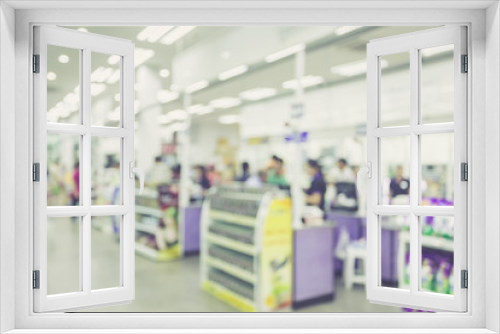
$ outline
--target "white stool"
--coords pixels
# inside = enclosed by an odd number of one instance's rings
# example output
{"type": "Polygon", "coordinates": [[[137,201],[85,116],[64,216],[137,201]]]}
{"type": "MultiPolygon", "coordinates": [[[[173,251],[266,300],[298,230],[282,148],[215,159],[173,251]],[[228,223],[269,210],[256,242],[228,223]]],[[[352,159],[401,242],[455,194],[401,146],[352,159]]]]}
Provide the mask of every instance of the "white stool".
{"type": "Polygon", "coordinates": [[[366,259],[366,243],[355,242],[350,244],[346,249],[346,257],[344,261],[344,282],[346,290],[351,290],[354,283],[366,285],[365,269],[366,259]],[[356,259],[361,260],[362,264],[362,274],[356,274],[356,259]]]}

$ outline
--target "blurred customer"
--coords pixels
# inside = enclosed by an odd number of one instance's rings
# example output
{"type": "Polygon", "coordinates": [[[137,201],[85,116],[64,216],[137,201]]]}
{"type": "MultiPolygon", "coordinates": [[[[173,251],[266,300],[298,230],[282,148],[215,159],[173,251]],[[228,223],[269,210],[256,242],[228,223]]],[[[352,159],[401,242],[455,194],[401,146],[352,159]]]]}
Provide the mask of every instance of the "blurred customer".
{"type": "Polygon", "coordinates": [[[250,176],[250,172],[249,163],[247,162],[243,162],[241,165],[242,170],[242,174],[239,177],[235,178],[235,181],[241,182],[245,182],[250,176]]]}
{"type": "Polygon", "coordinates": [[[264,170],[260,170],[257,175],[253,175],[248,178],[245,183],[245,187],[259,188],[263,186],[266,182],[268,173],[264,170]]]}
{"type": "Polygon", "coordinates": [[[206,191],[211,187],[210,182],[207,176],[207,172],[206,168],[202,165],[197,165],[195,168],[195,181],[201,188],[204,196],[205,194],[206,196],[206,191]]]}
{"type": "Polygon", "coordinates": [[[310,186],[308,189],[304,189],[306,196],[306,204],[310,206],[316,206],[323,210],[324,210],[326,187],[326,183],[323,176],[322,172],[321,167],[316,160],[308,159],[306,166],[306,173],[312,177],[310,186]]]}
{"type": "Polygon", "coordinates": [[[172,173],[168,167],[163,161],[161,156],[157,156],[155,159],[155,163],[149,171],[146,177],[146,184],[155,187],[159,184],[166,183],[170,181],[172,177],[172,173]]]}
{"type": "Polygon", "coordinates": [[[216,170],[214,165],[212,164],[208,166],[207,177],[211,185],[212,186],[216,185],[219,181],[220,179],[220,173],[217,171],[216,170]]]}
{"type": "Polygon", "coordinates": [[[270,184],[281,186],[287,186],[288,184],[284,176],[284,169],[283,165],[284,163],[283,159],[282,159],[275,155],[273,155],[271,159],[271,162],[268,168],[267,175],[267,183],[270,184]]]}
{"type": "Polygon", "coordinates": [[[345,158],[340,158],[337,162],[337,168],[333,170],[333,171],[331,175],[332,182],[334,185],[339,182],[355,182],[355,177],[354,173],[350,167],[349,167],[347,162],[345,158]]]}
{"type": "Polygon", "coordinates": [[[390,197],[393,198],[400,195],[409,195],[410,183],[409,179],[403,177],[403,167],[399,164],[396,169],[396,175],[390,182],[390,197]]]}

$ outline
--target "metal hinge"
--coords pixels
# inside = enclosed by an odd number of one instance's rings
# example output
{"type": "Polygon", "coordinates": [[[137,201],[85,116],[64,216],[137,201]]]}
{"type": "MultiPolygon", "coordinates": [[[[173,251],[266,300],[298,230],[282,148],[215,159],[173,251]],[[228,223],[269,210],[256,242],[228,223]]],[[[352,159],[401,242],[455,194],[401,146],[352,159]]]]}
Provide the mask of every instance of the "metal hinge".
{"type": "Polygon", "coordinates": [[[467,289],[468,287],[468,271],[466,270],[461,270],[461,288],[463,289],[467,289]]]}
{"type": "Polygon", "coordinates": [[[33,289],[39,289],[40,287],[40,271],[38,270],[34,270],[33,273],[33,286],[32,284],[33,289]]]}
{"type": "Polygon", "coordinates": [[[468,181],[468,164],[466,163],[461,163],[461,181],[468,181]]]}
{"type": "Polygon", "coordinates": [[[40,73],[40,55],[36,54],[34,55],[33,56],[33,65],[32,63],[33,69],[33,73],[40,73]]]}
{"type": "Polygon", "coordinates": [[[461,73],[468,73],[468,56],[466,55],[461,55],[461,73]]]}
{"type": "Polygon", "coordinates": [[[33,165],[33,169],[32,174],[33,172],[32,179],[35,182],[39,182],[40,180],[40,164],[38,163],[34,163],[33,165]]]}

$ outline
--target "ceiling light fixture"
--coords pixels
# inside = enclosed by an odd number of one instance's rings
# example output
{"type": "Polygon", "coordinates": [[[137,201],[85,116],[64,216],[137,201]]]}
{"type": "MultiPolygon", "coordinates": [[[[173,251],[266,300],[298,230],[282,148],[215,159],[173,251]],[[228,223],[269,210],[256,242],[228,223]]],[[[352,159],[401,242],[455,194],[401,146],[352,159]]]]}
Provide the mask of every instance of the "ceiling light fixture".
{"type": "Polygon", "coordinates": [[[292,55],[301,51],[305,50],[305,45],[301,43],[302,44],[297,44],[271,54],[270,54],[264,58],[267,63],[271,63],[281,59],[292,55]]]}
{"type": "Polygon", "coordinates": [[[119,81],[120,79],[120,70],[118,69],[116,69],[110,76],[106,82],[109,84],[113,84],[119,81]]]}
{"type": "Polygon", "coordinates": [[[210,113],[214,111],[214,109],[212,106],[208,105],[196,104],[198,105],[194,105],[188,108],[188,112],[192,114],[201,115],[210,113]]]}
{"type": "Polygon", "coordinates": [[[172,29],[175,28],[172,26],[149,26],[144,29],[137,35],[137,39],[140,41],[146,41],[151,43],[155,43],[156,42],[164,35],[172,29]]]}
{"type": "Polygon", "coordinates": [[[111,55],[108,59],[107,61],[109,63],[107,64],[114,65],[120,62],[121,58],[120,56],[116,55],[111,55]]]}
{"type": "Polygon", "coordinates": [[[136,48],[134,54],[134,66],[137,67],[145,62],[151,58],[155,55],[155,51],[150,49],[148,49],[136,48]]]}
{"type": "Polygon", "coordinates": [[[241,104],[241,100],[239,98],[229,97],[222,97],[224,98],[220,98],[212,100],[209,104],[213,107],[217,109],[226,109],[237,106],[241,104]]]}
{"type": "Polygon", "coordinates": [[[244,91],[239,94],[240,98],[251,101],[256,101],[276,95],[276,89],[272,88],[255,88],[248,90],[244,91]]]}
{"type": "Polygon", "coordinates": [[[223,72],[218,75],[219,80],[223,81],[237,76],[243,74],[248,71],[248,66],[246,65],[241,65],[223,72]]]}
{"type": "MultiPolygon", "coordinates": [[[[318,85],[324,82],[324,79],[320,76],[307,75],[302,77],[300,81],[302,88],[305,88],[313,86],[318,85]]],[[[294,80],[285,81],[282,86],[285,89],[290,89],[294,90],[298,88],[298,83],[297,79],[292,79],[294,80]]]]}
{"type": "Polygon", "coordinates": [[[186,87],[185,91],[190,94],[203,89],[207,87],[209,84],[210,83],[206,80],[203,80],[190,85],[186,87]]]}
{"type": "Polygon", "coordinates": [[[95,70],[91,73],[91,82],[104,82],[110,78],[110,77],[113,73],[114,72],[112,68],[100,66],[95,70]]]}
{"type": "Polygon", "coordinates": [[[338,36],[340,36],[358,29],[363,27],[361,26],[340,26],[342,27],[338,27],[335,31],[335,34],[338,36]]]}
{"type": "Polygon", "coordinates": [[[178,92],[174,92],[167,90],[162,90],[157,93],[157,98],[160,103],[167,103],[175,100],[179,97],[179,93],[178,92]]]}
{"type": "Polygon", "coordinates": [[[83,32],[88,32],[88,30],[84,27],[80,27],[76,30],[78,31],[83,32]]]}
{"type": "Polygon", "coordinates": [[[93,96],[97,96],[106,90],[106,85],[102,83],[92,83],[91,86],[91,95],[93,96]]]}
{"type": "Polygon", "coordinates": [[[447,45],[429,48],[421,49],[421,55],[424,57],[434,56],[434,55],[446,52],[453,51],[454,49],[454,45],[452,44],[448,45],[447,45]]]}
{"type": "MultiPolygon", "coordinates": [[[[367,65],[366,61],[360,61],[356,62],[339,65],[331,68],[331,72],[334,74],[338,74],[339,75],[348,77],[358,75],[365,73],[367,69],[367,65]]],[[[381,68],[384,68],[388,66],[388,61],[384,59],[381,59],[380,64],[381,68]]]]}
{"type": "Polygon", "coordinates": [[[161,43],[168,45],[172,45],[173,44],[178,40],[196,28],[196,26],[178,26],[167,34],[168,35],[165,35],[161,41],[161,43]]]}
{"type": "Polygon", "coordinates": [[[165,78],[169,77],[170,73],[171,72],[167,69],[161,69],[159,73],[160,77],[165,78]]]}
{"type": "Polygon", "coordinates": [[[61,63],[65,64],[69,62],[69,56],[65,55],[66,54],[62,54],[58,57],[58,61],[61,63]]]}
{"type": "Polygon", "coordinates": [[[221,124],[228,125],[232,124],[239,123],[240,117],[238,114],[230,114],[226,115],[223,115],[218,118],[218,122],[221,124]]]}
{"type": "Polygon", "coordinates": [[[47,80],[52,81],[56,80],[57,76],[55,72],[48,72],[47,75],[47,80]]]}

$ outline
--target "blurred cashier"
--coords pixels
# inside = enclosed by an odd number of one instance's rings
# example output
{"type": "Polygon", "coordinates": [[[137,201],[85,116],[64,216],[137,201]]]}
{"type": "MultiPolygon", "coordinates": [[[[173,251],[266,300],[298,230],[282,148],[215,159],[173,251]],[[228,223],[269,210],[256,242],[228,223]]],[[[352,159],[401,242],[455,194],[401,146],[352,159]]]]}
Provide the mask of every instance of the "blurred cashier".
{"type": "Polygon", "coordinates": [[[313,160],[308,160],[305,168],[308,175],[312,177],[311,183],[309,189],[304,189],[305,195],[306,205],[310,206],[314,206],[318,207],[323,210],[325,201],[326,185],[320,166],[317,161],[313,160]]]}
{"type": "Polygon", "coordinates": [[[288,184],[284,176],[284,170],[283,166],[284,162],[283,159],[280,158],[274,155],[271,159],[271,163],[269,164],[267,178],[267,183],[270,184],[281,186],[287,186],[288,184]]]}
{"type": "Polygon", "coordinates": [[[408,179],[403,177],[403,166],[399,165],[396,170],[396,175],[392,180],[391,178],[390,187],[390,192],[391,198],[394,198],[400,195],[408,195],[409,193],[410,183],[408,179]]]}

